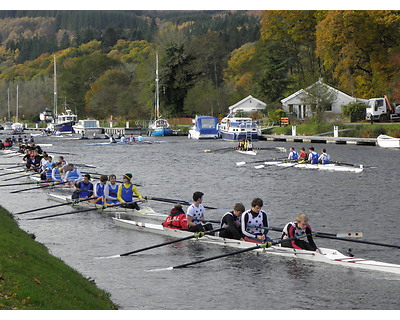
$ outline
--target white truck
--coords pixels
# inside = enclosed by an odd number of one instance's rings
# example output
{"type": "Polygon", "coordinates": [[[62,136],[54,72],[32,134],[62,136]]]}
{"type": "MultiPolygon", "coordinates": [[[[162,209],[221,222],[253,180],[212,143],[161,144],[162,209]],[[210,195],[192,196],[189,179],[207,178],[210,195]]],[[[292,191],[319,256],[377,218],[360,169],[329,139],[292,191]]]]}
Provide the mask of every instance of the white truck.
{"type": "Polygon", "coordinates": [[[386,122],[390,120],[396,121],[400,120],[400,105],[391,104],[385,95],[384,98],[374,98],[368,100],[368,106],[366,109],[366,120],[372,121],[386,122]]]}

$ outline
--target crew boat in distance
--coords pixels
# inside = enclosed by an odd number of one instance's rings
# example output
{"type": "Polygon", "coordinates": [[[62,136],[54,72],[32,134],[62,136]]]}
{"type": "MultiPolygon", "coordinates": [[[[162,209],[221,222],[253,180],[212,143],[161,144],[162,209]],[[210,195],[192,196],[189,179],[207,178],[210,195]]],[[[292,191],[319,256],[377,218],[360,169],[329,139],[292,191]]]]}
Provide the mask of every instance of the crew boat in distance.
{"type": "Polygon", "coordinates": [[[172,135],[172,130],[169,125],[168,121],[165,119],[161,119],[159,107],[159,84],[158,61],[158,52],[156,55],[156,79],[155,102],[155,120],[149,122],[148,131],[148,135],[151,136],[168,136],[172,135]]]}
{"type": "Polygon", "coordinates": [[[210,116],[198,116],[196,115],[195,119],[191,120],[193,121],[193,125],[188,134],[188,138],[197,139],[214,139],[219,138],[219,133],[218,128],[219,124],[218,122],[218,118],[217,118],[210,116]]]}
{"type": "Polygon", "coordinates": [[[249,117],[236,117],[231,114],[221,120],[219,127],[219,131],[220,137],[224,140],[229,140],[234,141],[246,139],[253,141],[258,140],[261,135],[261,131],[256,121],[253,120],[249,117]]]}

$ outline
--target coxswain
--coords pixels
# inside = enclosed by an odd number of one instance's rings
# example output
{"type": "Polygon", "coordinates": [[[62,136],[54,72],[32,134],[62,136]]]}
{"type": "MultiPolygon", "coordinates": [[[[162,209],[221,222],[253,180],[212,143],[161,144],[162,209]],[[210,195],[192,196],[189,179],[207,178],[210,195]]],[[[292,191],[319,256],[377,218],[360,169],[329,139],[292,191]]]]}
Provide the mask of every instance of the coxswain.
{"type": "MultiPolygon", "coordinates": [[[[137,188],[134,184],[131,183],[132,175],[132,173],[127,173],[123,175],[123,183],[119,186],[117,195],[117,199],[122,203],[131,202],[133,202],[133,194],[134,194],[142,201],[144,201],[144,199],[139,192],[137,188]]],[[[127,205],[124,205],[124,207],[131,208],[138,210],[140,210],[140,209],[139,205],[135,202],[127,205]]]]}
{"type": "Polygon", "coordinates": [[[176,204],[173,209],[171,209],[170,213],[167,217],[165,221],[162,222],[162,225],[167,228],[176,229],[186,230],[188,227],[187,218],[181,204],[176,204]]]}
{"type": "Polygon", "coordinates": [[[91,178],[89,174],[84,174],[82,180],[80,181],[76,181],[75,184],[75,188],[76,188],[72,195],[72,199],[76,199],[83,200],[90,198],[93,196],[93,185],[89,178],[91,178]]]}
{"type": "Polygon", "coordinates": [[[188,208],[186,213],[188,225],[188,231],[195,232],[202,232],[212,230],[212,226],[211,223],[207,223],[203,224],[200,220],[204,220],[205,212],[204,206],[202,205],[203,197],[204,193],[200,192],[201,191],[197,191],[193,193],[193,202],[188,208]]]}
{"type": "Polygon", "coordinates": [[[297,162],[299,157],[298,153],[294,150],[296,149],[292,147],[290,147],[290,152],[288,156],[288,160],[292,162],[297,162]]]}
{"type": "Polygon", "coordinates": [[[302,250],[317,251],[317,247],[313,239],[311,226],[308,223],[308,218],[306,214],[303,213],[298,215],[295,222],[291,222],[287,223],[283,229],[282,236],[282,240],[291,238],[292,240],[284,241],[281,242],[281,246],[286,247],[290,247],[298,250],[302,250]],[[298,237],[303,236],[307,234],[307,241],[300,239],[292,239],[298,237]]]}
{"type": "Polygon", "coordinates": [[[268,226],[269,226],[267,213],[262,209],[263,205],[263,200],[259,198],[254,198],[251,204],[251,209],[246,211],[242,214],[241,221],[241,228],[244,240],[246,241],[259,243],[260,242],[272,242],[272,240],[267,237],[268,231],[268,226]]]}
{"type": "Polygon", "coordinates": [[[318,164],[318,160],[319,156],[317,152],[315,152],[314,147],[310,147],[309,149],[308,162],[312,164],[318,164]]]}
{"type": "Polygon", "coordinates": [[[105,175],[101,175],[99,181],[94,186],[94,194],[95,200],[93,201],[97,204],[104,204],[105,202],[105,189],[108,179],[109,178],[105,175]]]}
{"type": "Polygon", "coordinates": [[[322,152],[318,159],[319,163],[324,164],[330,164],[330,155],[326,153],[326,149],[324,148],[321,150],[322,152]]]}
{"type": "Polygon", "coordinates": [[[307,161],[308,161],[308,156],[307,152],[306,152],[304,147],[301,147],[300,149],[300,153],[298,158],[299,162],[299,163],[303,163],[307,161]]]}
{"type": "Polygon", "coordinates": [[[241,217],[245,209],[244,205],[241,203],[236,203],[232,211],[227,212],[222,216],[220,227],[224,229],[219,232],[219,236],[225,238],[240,240],[244,240],[241,231],[241,217]]]}
{"type": "Polygon", "coordinates": [[[113,174],[112,174],[108,176],[109,183],[106,184],[104,191],[104,193],[106,201],[105,205],[115,204],[119,203],[118,198],[117,199],[119,185],[116,182],[116,176],[113,174]]]}

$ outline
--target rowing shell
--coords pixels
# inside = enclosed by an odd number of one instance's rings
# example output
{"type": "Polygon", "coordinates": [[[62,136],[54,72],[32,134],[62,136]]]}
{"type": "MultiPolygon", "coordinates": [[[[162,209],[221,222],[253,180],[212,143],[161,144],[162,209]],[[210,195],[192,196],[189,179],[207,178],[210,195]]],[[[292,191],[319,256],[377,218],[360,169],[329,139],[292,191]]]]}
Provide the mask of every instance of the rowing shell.
{"type": "Polygon", "coordinates": [[[258,153],[254,150],[244,150],[236,149],[236,151],[242,154],[250,155],[254,155],[254,156],[258,153]]]}
{"type": "MultiPolygon", "coordinates": [[[[325,263],[353,268],[386,272],[400,275],[400,265],[347,256],[336,250],[325,248],[319,248],[320,253],[316,252],[283,247],[278,245],[265,249],[257,249],[252,251],[261,253],[272,254],[293,258],[325,263]]],[[[161,224],[156,224],[132,221],[113,217],[113,220],[116,226],[141,231],[154,233],[177,238],[182,238],[192,235],[194,233],[177,229],[164,228],[161,224]]],[[[254,243],[225,238],[209,235],[202,236],[204,237],[189,239],[193,241],[198,241],[240,249],[255,247],[254,243]]]]}
{"type": "Polygon", "coordinates": [[[322,170],[327,171],[344,172],[348,172],[361,173],[364,169],[363,165],[356,165],[352,166],[348,165],[328,164],[320,164],[300,163],[296,163],[277,161],[267,161],[260,165],[255,166],[256,169],[265,168],[263,167],[272,165],[282,167],[293,167],[303,169],[322,170]]]}
{"type": "Polygon", "coordinates": [[[54,193],[47,193],[48,197],[55,201],[64,203],[66,202],[70,202],[72,207],[80,209],[97,208],[103,212],[110,214],[114,216],[121,216],[125,218],[144,218],[161,221],[164,221],[168,215],[155,212],[151,207],[140,206],[141,209],[139,210],[117,206],[115,207],[103,208],[103,205],[94,203],[89,201],[84,201],[77,203],[73,202],[70,195],[66,195],[54,193]]]}

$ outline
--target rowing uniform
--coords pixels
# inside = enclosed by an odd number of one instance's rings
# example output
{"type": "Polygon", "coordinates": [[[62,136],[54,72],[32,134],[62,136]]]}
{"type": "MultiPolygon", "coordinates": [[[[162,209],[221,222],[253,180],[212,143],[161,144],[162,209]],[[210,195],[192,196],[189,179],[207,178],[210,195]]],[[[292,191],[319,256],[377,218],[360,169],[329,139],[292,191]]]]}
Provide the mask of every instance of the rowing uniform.
{"type": "Polygon", "coordinates": [[[310,153],[308,159],[311,164],[318,164],[318,159],[319,157],[317,152],[314,151],[310,153]]]}
{"type": "Polygon", "coordinates": [[[187,219],[186,215],[182,209],[178,209],[174,207],[166,219],[162,224],[165,227],[175,229],[186,229],[188,228],[187,219]]]}
{"type": "Polygon", "coordinates": [[[198,207],[193,204],[192,204],[188,207],[186,215],[192,217],[192,222],[197,226],[190,226],[189,225],[188,230],[192,232],[203,232],[206,230],[211,230],[213,226],[209,223],[207,223],[203,225],[201,221],[196,221],[204,219],[205,210],[203,205],[201,204],[200,203],[198,207]]]}
{"type": "Polygon", "coordinates": [[[267,236],[268,230],[261,228],[262,227],[269,227],[268,221],[268,217],[266,212],[262,210],[257,214],[251,210],[248,210],[242,214],[241,221],[241,230],[245,240],[252,242],[262,242],[255,236],[262,235],[266,235],[266,241],[269,241],[267,236]]]}
{"type": "Polygon", "coordinates": [[[92,182],[85,183],[82,181],[78,181],[80,182],[76,182],[76,188],[80,189],[78,190],[80,191],[74,192],[73,197],[74,199],[77,198],[81,200],[87,198],[89,198],[93,196],[93,186],[92,182]]]}
{"type": "MultiPolygon", "coordinates": [[[[133,194],[135,194],[139,199],[143,199],[136,186],[132,184],[120,184],[118,190],[117,194],[117,198],[121,203],[132,202],[133,200],[133,194]]],[[[131,203],[133,204],[125,205],[129,208],[133,208],[139,210],[141,209],[137,203],[131,203]]]]}
{"type": "Polygon", "coordinates": [[[104,192],[106,184],[105,183],[97,182],[94,187],[94,197],[96,197],[95,202],[97,204],[103,204],[105,199],[105,195],[104,192]]]}
{"type": "Polygon", "coordinates": [[[114,185],[107,183],[104,189],[104,193],[106,201],[106,205],[109,204],[114,204],[119,203],[118,199],[117,198],[119,185],[118,184],[114,184],[114,185]]]}
{"type": "Polygon", "coordinates": [[[304,162],[308,160],[308,156],[306,152],[305,151],[301,151],[299,155],[299,162],[304,162]]]}
{"type": "Polygon", "coordinates": [[[78,170],[80,169],[75,169],[71,171],[67,171],[64,178],[65,181],[77,181],[77,182],[82,180],[82,176],[80,171],[78,170]]]}
{"type": "Polygon", "coordinates": [[[241,221],[241,217],[238,217],[234,215],[233,211],[231,211],[224,214],[221,220],[221,224],[220,227],[224,229],[219,232],[219,236],[225,238],[240,240],[243,237],[241,233],[240,223],[241,221]]]}
{"type": "Polygon", "coordinates": [[[292,151],[289,153],[288,160],[298,160],[299,155],[298,154],[296,151],[292,151]]]}
{"type": "Polygon", "coordinates": [[[313,239],[311,227],[308,224],[305,230],[298,227],[296,222],[289,222],[283,229],[282,240],[302,236],[307,235],[308,242],[300,239],[295,239],[288,241],[283,241],[280,246],[286,247],[290,247],[295,249],[302,250],[316,251],[317,247],[313,239]]]}
{"type": "Polygon", "coordinates": [[[325,153],[322,153],[319,157],[319,163],[324,164],[330,164],[330,158],[329,154],[325,153]]]}
{"type": "Polygon", "coordinates": [[[59,170],[60,169],[56,167],[52,169],[52,174],[51,176],[53,181],[61,181],[62,179],[61,174],[59,170]]]}

